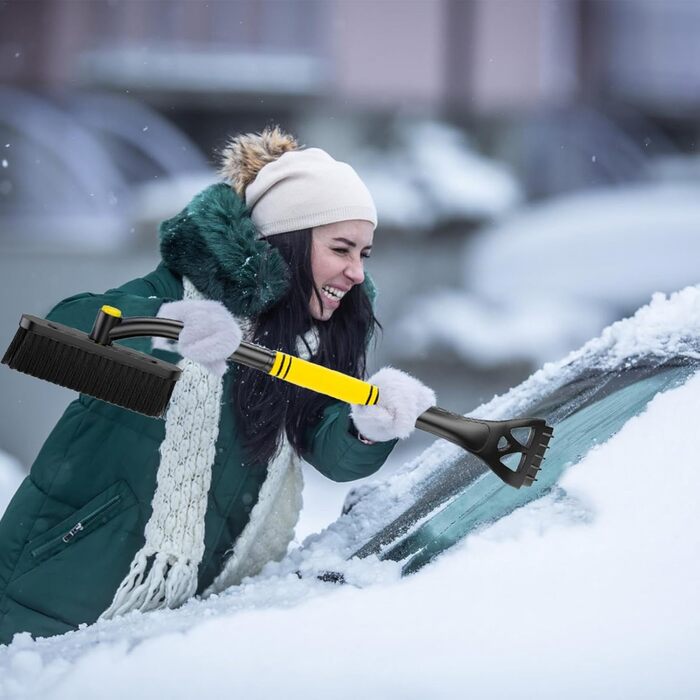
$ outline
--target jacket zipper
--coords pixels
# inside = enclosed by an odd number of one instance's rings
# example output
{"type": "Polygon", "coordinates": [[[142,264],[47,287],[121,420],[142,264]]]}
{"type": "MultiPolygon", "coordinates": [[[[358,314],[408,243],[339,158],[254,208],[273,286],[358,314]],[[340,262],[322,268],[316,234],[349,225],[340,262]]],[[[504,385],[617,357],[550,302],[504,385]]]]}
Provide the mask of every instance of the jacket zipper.
{"type": "Polygon", "coordinates": [[[59,543],[69,544],[78,533],[85,530],[89,525],[93,521],[108,509],[115,505],[121,499],[121,495],[117,494],[93,511],[82,518],[66,532],[41,545],[30,552],[33,557],[38,557],[46,551],[54,547],[59,543]]]}

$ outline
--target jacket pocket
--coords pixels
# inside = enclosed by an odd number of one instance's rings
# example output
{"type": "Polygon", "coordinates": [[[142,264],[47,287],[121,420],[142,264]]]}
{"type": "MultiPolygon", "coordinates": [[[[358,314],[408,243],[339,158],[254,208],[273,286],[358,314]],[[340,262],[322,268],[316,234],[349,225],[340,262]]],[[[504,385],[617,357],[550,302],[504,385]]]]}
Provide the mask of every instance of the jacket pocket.
{"type": "Polygon", "coordinates": [[[54,537],[47,542],[34,547],[30,552],[35,561],[40,562],[47,556],[59,551],[72,542],[86,535],[101,524],[105,524],[109,518],[108,512],[116,507],[122,499],[122,494],[115,494],[106,502],[84,516],[73,516],[72,524],[67,531],[54,537]]]}
{"type": "Polygon", "coordinates": [[[25,553],[25,566],[21,567],[25,571],[52,557],[68,548],[73,546],[108,522],[137,501],[126,481],[120,480],[96,496],[70,516],[37,537],[27,543],[28,556],[25,553]]]}
{"type": "Polygon", "coordinates": [[[70,515],[26,544],[19,563],[5,591],[6,596],[16,604],[64,624],[76,626],[82,623],[92,623],[109,604],[119,584],[128,571],[133,556],[143,543],[143,524],[138,503],[127,482],[122,480],[113,484],[70,515]]]}

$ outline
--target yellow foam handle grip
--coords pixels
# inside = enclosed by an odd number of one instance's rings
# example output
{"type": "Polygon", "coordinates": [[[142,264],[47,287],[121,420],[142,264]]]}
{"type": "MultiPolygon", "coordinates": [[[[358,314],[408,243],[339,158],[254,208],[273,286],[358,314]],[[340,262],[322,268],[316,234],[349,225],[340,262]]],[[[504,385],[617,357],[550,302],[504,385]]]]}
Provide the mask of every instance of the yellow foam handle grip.
{"type": "Polygon", "coordinates": [[[278,351],[269,374],[278,378],[294,384],[343,401],[351,404],[368,405],[375,405],[379,397],[379,391],[377,387],[369,383],[342,373],[278,351]]]}

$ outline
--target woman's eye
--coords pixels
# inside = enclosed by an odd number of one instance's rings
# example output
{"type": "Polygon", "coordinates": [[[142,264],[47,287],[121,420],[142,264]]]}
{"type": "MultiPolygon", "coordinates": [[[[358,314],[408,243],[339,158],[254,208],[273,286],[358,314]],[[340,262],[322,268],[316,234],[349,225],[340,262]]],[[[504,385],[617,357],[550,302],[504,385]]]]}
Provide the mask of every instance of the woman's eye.
{"type": "MultiPolygon", "coordinates": [[[[348,254],[350,252],[348,248],[334,248],[333,251],[338,253],[342,255],[348,254]]],[[[370,258],[370,254],[368,253],[361,253],[360,257],[364,259],[368,259],[370,258]]]]}

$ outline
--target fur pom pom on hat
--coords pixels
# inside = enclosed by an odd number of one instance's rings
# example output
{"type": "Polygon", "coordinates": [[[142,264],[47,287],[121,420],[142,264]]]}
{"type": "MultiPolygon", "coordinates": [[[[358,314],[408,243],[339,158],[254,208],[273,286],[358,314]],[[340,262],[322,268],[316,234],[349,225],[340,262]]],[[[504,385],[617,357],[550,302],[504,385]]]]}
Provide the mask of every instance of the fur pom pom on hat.
{"type": "Polygon", "coordinates": [[[367,188],[351,166],[336,160],[323,150],[316,148],[300,149],[294,138],[275,128],[266,130],[259,134],[245,134],[232,139],[224,151],[220,173],[240,196],[244,198],[254,224],[262,237],[342,221],[358,219],[368,221],[376,227],[377,217],[375,204],[367,188]]]}
{"type": "Polygon", "coordinates": [[[299,145],[293,136],[284,132],[278,126],[265,128],[261,133],[247,133],[231,138],[221,153],[221,162],[219,173],[222,179],[228,182],[236,193],[245,201],[245,191],[249,184],[253,181],[264,166],[276,160],[282,155],[287,152],[299,149],[299,145]]]}

